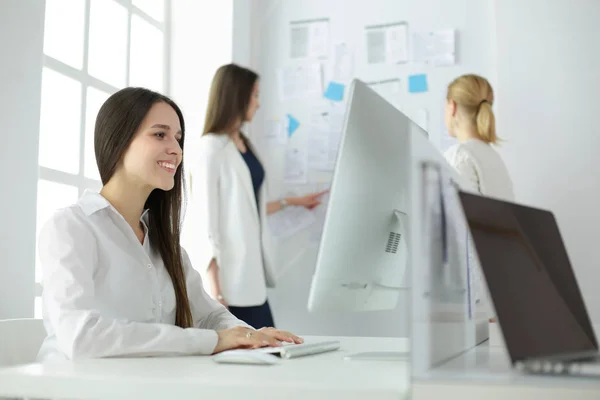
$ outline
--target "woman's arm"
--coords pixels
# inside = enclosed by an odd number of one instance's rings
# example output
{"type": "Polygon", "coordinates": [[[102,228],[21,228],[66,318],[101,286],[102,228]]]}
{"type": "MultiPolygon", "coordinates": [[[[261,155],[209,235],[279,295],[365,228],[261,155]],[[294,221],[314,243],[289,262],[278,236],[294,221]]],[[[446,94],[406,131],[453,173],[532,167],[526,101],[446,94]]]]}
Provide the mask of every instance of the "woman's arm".
{"type": "Polygon", "coordinates": [[[218,278],[218,261],[220,257],[220,227],[219,223],[220,203],[219,188],[220,148],[216,148],[206,140],[199,146],[199,156],[190,162],[191,178],[190,187],[191,191],[190,202],[194,202],[193,207],[199,211],[190,223],[194,225],[193,230],[198,232],[198,243],[208,255],[201,263],[208,262],[203,265],[196,265],[197,268],[206,268],[212,295],[216,296],[221,293],[218,278]]]}
{"type": "Polygon", "coordinates": [[[207,272],[207,278],[209,282],[209,288],[211,296],[219,302],[226,307],[228,306],[222,294],[219,278],[219,268],[215,258],[213,258],[210,263],[207,272]]]}
{"type": "Polygon", "coordinates": [[[286,205],[290,205],[289,200],[292,198],[287,198],[282,201],[282,200],[268,202],[266,206],[267,211],[267,215],[270,215],[280,211],[284,208],[284,200],[286,205]]]}
{"type": "Polygon", "coordinates": [[[289,197],[282,200],[269,202],[267,204],[267,216],[282,210],[284,208],[284,204],[294,206],[302,206],[308,209],[312,209],[316,207],[321,204],[320,197],[324,195],[328,191],[321,191],[323,192],[313,193],[305,196],[299,197],[289,197]]]}
{"type": "Polygon", "coordinates": [[[39,253],[43,274],[43,301],[47,312],[44,317],[46,323],[50,324],[55,332],[58,348],[70,359],[95,358],[121,356],[143,356],[211,354],[218,342],[217,331],[191,328],[185,329],[168,324],[140,322],[114,318],[100,313],[101,305],[96,303],[94,273],[97,263],[97,241],[75,210],[65,209],[58,212],[46,223],[39,236],[39,253]]]}
{"type": "MultiPolygon", "coordinates": [[[[195,327],[208,329],[221,330],[239,326],[246,327],[251,327],[235,317],[219,302],[211,298],[204,289],[201,276],[192,266],[186,251],[182,249],[184,270],[186,278],[186,284],[193,318],[195,327]]],[[[210,276],[211,270],[215,270],[215,274],[218,275],[218,267],[216,264],[211,262],[211,266],[208,271],[210,276]]],[[[218,276],[216,278],[218,283],[218,276]]]]}

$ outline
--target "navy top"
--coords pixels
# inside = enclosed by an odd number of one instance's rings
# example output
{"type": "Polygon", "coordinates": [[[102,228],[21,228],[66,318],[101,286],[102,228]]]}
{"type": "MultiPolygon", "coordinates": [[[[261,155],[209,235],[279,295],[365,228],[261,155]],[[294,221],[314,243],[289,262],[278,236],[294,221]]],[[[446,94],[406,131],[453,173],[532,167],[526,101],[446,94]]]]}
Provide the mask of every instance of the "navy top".
{"type": "Polygon", "coordinates": [[[245,142],[247,151],[244,153],[240,152],[250,172],[254,191],[257,208],[260,214],[259,200],[258,197],[260,188],[263,182],[265,176],[265,172],[263,166],[255,155],[250,148],[246,140],[245,142]]]}

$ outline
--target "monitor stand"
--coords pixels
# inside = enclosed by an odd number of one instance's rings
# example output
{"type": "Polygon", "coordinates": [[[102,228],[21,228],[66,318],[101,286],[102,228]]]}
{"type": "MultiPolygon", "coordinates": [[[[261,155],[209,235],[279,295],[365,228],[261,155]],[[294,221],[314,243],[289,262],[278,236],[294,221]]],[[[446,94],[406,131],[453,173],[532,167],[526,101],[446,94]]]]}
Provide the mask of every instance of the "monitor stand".
{"type": "MultiPolygon", "coordinates": [[[[344,359],[348,361],[405,361],[409,360],[410,355],[409,351],[380,351],[376,352],[364,352],[352,354],[345,356],[344,359]]],[[[398,221],[399,222],[401,235],[405,240],[407,231],[407,214],[398,210],[394,210],[394,214],[398,221]]],[[[394,290],[396,291],[408,288],[402,286],[400,287],[388,286],[380,284],[374,284],[383,289],[394,290]]]]}

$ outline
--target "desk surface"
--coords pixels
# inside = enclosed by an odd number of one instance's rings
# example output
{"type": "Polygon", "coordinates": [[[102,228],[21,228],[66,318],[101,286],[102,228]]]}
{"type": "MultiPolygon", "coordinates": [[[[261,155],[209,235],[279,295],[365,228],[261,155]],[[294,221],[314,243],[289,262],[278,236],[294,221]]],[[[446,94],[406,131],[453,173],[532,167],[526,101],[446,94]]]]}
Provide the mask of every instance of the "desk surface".
{"type": "Polygon", "coordinates": [[[341,341],[341,347],[339,351],[282,361],[278,366],[217,364],[209,357],[137,358],[102,359],[67,362],[36,364],[0,369],[0,397],[13,396],[41,398],[81,399],[123,399],[142,398],[146,399],[191,398],[223,398],[264,399],[275,398],[288,400],[297,399],[329,399],[334,398],[357,399],[401,399],[407,396],[410,379],[409,361],[344,361],[343,356],[356,352],[377,351],[406,351],[408,347],[407,339],[397,338],[319,337],[308,336],[306,342],[337,339],[341,341]]]}
{"type": "Polygon", "coordinates": [[[596,400],[600,399],[600,378],[565,377],[530,375],[512,370],[508,355],[504,347],[489,347],[487,342],[413,380],[412,385],[412,399],[417,400],[435,398],[443,398],[447,400],[458,399],[462,400],[475,399],[497,400],[509,398],[515,400],[541,398],[539,399],[565,400],[585,399],[596,400]]]}

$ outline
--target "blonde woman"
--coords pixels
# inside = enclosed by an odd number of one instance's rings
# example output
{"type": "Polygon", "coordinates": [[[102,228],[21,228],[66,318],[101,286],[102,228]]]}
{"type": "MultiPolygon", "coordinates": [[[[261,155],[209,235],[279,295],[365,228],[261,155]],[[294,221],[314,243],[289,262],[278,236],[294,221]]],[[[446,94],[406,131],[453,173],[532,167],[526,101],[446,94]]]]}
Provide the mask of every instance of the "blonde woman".
{"type": "Polygon", "coordinates": [[[493,90],[489,82],[481,76],[471,74],[462,76],[456,79],[449,85],[444,113],[445,123],[450,136],[457,138],[459,143],[448,149],[444,155],[447,160],[459,173],[471,183],[473,189],[484,195],[498,198],[509,201],[514,200],[513,185],[505,165],[499,154],[492,146],[498,142],[495,125],[495,116],[492,108],[494,100],[493,90]]]}
{"type": "MultiPolygon", "coordinates": [[[[471,188],[484,195],[508,201],[514,201],[513,185],[505,165],[499,154],[492,146],[498,142],[493,109],[494,95],[491,85],[485,78],[473,74],[469,74],[458,77],[448,86],[447,99],[444,112],[445,123],[449,134],[460,142],[448,149],[444,155],[449,164],[453,166],[461,176],[470,182],[471,188]]],[[[487,312],[490,322],[495,322],[495,314],[486,285],[482,279],[482,291],[486,294],[487,312]]],[[[470,257],[473,265],[477,265],[477,260],[470,257]]],[[[475,268],[481,276],[480,267],[475,268]]]]}

